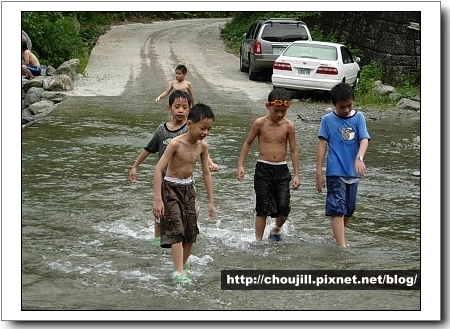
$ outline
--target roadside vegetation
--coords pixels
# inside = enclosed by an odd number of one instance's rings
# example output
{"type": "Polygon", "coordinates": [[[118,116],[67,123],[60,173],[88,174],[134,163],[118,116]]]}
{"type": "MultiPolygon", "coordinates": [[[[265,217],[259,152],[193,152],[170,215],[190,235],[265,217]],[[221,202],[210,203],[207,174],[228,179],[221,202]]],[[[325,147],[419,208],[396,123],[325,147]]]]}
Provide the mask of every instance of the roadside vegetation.
{"type": "MultiPolygon", "coordinates": [[[[392,99],[387,96],[380,95],[373,90],[374,82],[378,80],[382,81],[383,73],[383,68],[381,63],[375,61],[363,66],[360,63],[361,69],[361,81],[355,92],[355,96],[358,104],[382,108],[390,107],[396,105],[397,101],[392,99]]],[[[286,17],[286,13],[274,12],[243,12],[239,13],[234,13],[232,18],[220,32],[227,45],[231,53],[239,56],[240,45],[244,35],[248,30],[253,22],[258,19],[265,18],[286,17]]],[[[335,34],[330,35],[326,35],[319,29],[315,26],[308,26],[313,40],[346,44],[353,56],[363,58],[365,54],[359,49],[353,47],[335,34]]],[[[405,97],[413,97],[420,94],[420,86],[414,81],[421,81],[416,77],[412,77],[408,76],[403,78],[403,84],[399,86],[395,86],[397,93],[405,97]]],[[[288,16],[305,20],[316,13],[311,12],[291,12],[288,16]]]]}
{"type": "MultiPolygon", "coordinates": [[[[32,38],[33,50],[40,60],[41,64],[57,67],[67,60],[74,58],[80,58],[79,72],[83,72],[88,62],[89,56],[99,37],[107,31],[111,25],[124,24],[132,22],[148,23],[153,21],[164,20],[196,18],[208,18],[229,17],[230,21],[222,28],[221,35],[231,53],[239,55],[239,47],[244,35],[255,20],[260,18],[281,17],[286,17],[286,13],[282,12],[27,12],[23,11],[22,16],[22,28],[32,38]]],[[[355,92],[358,104],[383,108],[393,106],[398,102],[386,96],[382,96],[373,91],[373,85],[376,80],[382,80],[383,70],[381,63],[373,62],[361,67],[361,81],[355,92]]],[[[404,77],[402,86],[395,86],[397,92],[404,97],[413,97],[420,94],[420,79],[416,77],[404,77]]],[[[358,49],[352,47],[335,35],[324,35],[322,31],[311,25],[310,30],[313,40],[335,42],[346,44],[354,56],[364,58],[364,54],[358,49]]],[[[289,16],[305,20],[316,13],[313,12],[291,12],[289,16]]]]}

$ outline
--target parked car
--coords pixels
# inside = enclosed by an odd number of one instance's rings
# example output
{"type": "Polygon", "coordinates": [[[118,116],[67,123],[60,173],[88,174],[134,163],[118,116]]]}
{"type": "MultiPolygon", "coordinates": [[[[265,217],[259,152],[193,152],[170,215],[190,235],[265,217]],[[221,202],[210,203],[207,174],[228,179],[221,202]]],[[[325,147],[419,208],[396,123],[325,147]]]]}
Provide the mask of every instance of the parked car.
{"type": "Polygon", "coordinates": [[[328,91],[332,89],[337,83],[344,82],[350,84],[354,89],[360,81],[360,68],[358,62],[361,60],[357,57],[354,58],[348,48],[342,44],[316,41],[296,41],[291,44],[276,60],[273,67],[272,81],[273,87],[282,87],[291,90],[305,90],[328,91]]]}
{"type": "Polygon", "coordinates": [[[300,40],[312,40],[310,32],[306,24],[301,20],[289,18],[272,18],[259,20],[252,24],[247,33],[244,34],[244,39],[240,46],[240,68],[241,72],[248,72],[249,80],[257,80],[260,72],[266,70],[272,70],[276,59],[293,41],[300,40]]]}

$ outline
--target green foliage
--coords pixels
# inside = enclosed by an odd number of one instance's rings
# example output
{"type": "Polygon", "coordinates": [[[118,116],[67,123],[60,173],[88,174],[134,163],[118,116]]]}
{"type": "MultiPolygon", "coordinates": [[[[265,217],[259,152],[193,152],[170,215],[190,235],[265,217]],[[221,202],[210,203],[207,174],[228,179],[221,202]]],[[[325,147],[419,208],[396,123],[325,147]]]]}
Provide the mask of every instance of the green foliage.
{"type": "Polygon", "coordinates": [[[77,30],[75,16],[66,13],[58,12],[22,12],[22,29],[27,32],[31,39],[33,44],[33,51],[39,59],[42,64],[57,67],[67,60],[74,58],[79,58],[85,56],[85,48],[82,39],[77,30]]]}

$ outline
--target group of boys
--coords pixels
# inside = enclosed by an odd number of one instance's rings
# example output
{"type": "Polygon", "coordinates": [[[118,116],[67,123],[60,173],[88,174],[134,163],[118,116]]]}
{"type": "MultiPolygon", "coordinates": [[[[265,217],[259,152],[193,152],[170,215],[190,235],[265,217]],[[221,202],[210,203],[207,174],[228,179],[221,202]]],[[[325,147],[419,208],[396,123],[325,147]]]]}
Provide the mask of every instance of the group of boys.
{"type": "MultiPolygon", "coordinates": [[[[158,153],[159,160],[154,173],[154,203],[152,212],[155,217],[155,240],[162,248],[170,248],[175,269],[173,276],[174,282],[191,282],[184,269],[199,231],[197,224],[198,211],[193,174],[196,161],[200,158],[203,178],[207,193],[209,218],[215,217],[215,211],[211,172],[220,169],[211,159],[205,139],[209,134],[215,119],[214,113],[209,106],[201,103],[193,104],[192,84],[185,80],[187,72],[186,66],[177,66],[176,71],[176,80],[172,81],[166,91],[156,98],[155,103],[170,93],[167,109],[172,114],[172,120],[159,126],[148,144],[141,152],[132,167],[129,177],[132,182],[136,182],[136,172],[138,167],[150,153],[158,153]]],[[[341,83],[333,88],[330,93],[332,105],[336,109],[322,117],[318,136],[319,140],[316,164],[316,188],[319,193],[327,186],[325,214],[331,217],[332,236],[340,247],[346,248],[345,229],[355,209],[358,181],[366,172],[364,158],[370,138],[363,114],[353,109],[354,97],[353,90],[349,84],[341,83]],[[322,169],[327,149],[329,147],[325,177],[322,169]]],[[[281,230],[290,212],[290,182],[294,190],[300,187],[299,158],[293,122],[285,117],[291,103],[291,93],[282,88],[275,88],[270,92],[265,106],[268,114],[255,120],[241,150],[237,166],[237,180],[244,181],[244,162],[254,140],[258,137],[259,155],[255,168],[254,185],[256,200],[255,236],[257,241],[262,241],[266,224],[267,215],[275,219],[275,224],[268,235],[270,241],[282,241],[281,230]],[[293,180],[287,164],[286,157],[288,143],[294,174],[293,180]]]]}

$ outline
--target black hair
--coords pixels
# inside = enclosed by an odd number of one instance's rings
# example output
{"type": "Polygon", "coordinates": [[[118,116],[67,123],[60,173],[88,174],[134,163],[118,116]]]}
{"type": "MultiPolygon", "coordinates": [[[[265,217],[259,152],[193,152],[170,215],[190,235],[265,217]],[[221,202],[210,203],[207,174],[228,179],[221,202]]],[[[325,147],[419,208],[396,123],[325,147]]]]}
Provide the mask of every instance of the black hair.
{"type": "Polygon", "coordinates": [[[176,99],[180,98],[182,99],[186,99],[188,102],[189,108],[191,105],[191,98],[188,92],[181,90],[174,90],[169,96],[169,106],[173,106],[172,105],[176,99]]]}
{"type": "Polygon", "coordinates": [[[24,51],[28,49],[27,42],[26,41],[22,41],[21,44],[21,49],[24,51]]]}
{"type": "Polygon", "coordinates": [[[339,83],[333,87],[330,91],[330,97],[333,105],[340,101],[345,101],[350,99],[354,100],[354,94],[353,89],[349,84],[345,83],[339,83]]]}
{"type": "Polygon", "coordinates": [[[192,107],[189,112],[187,120],[194,122],[192,123],[196,123],[200,121],[205,118],[215,120],[215,116],[210,107],[206,105],[201,103],[198,103],[192,107]]]}
{"type": "Polygon", "coordinates": [[[175,70],[179,70],[184,74],[188,73],[187,72],[187,70],[186,66],[182,65],[178,65],[175,70]]]}
{"type": "Polygon", "coordinates": [[[275,100],[279,100],[283,101],[287,100],[291,100],[291,93],[287,90],[284,88],[275,88],[269,93],[268,97],[268,101],[271,102],[275,100]]]}

